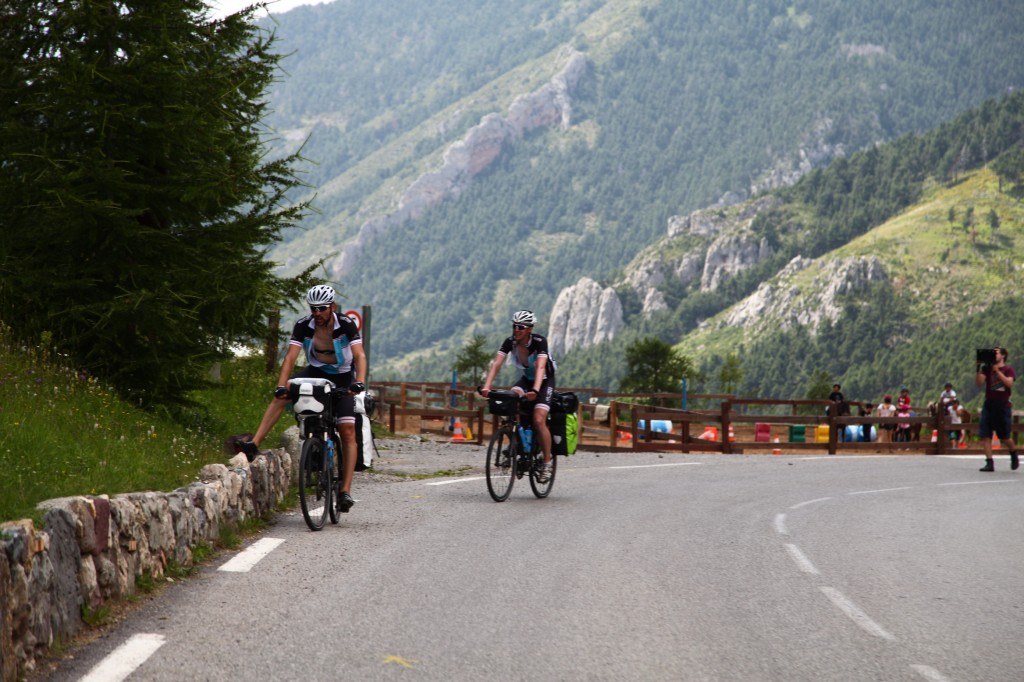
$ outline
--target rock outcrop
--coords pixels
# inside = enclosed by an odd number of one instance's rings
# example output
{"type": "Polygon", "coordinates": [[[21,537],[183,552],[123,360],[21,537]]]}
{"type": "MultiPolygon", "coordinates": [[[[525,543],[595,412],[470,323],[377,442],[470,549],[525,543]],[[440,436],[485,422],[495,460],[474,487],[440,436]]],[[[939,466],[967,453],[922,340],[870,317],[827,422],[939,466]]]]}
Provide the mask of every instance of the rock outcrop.
{"type": "Polygon", "coordinates": [[[612,288],[603,288],[592,279],[583,277],[575,285],[562,290],[556,300],[552,311],[548,336],[549,348],[555,357],[573,348],[584,348],[614,338],[624,325],[622,307],[618,296],[612,288]]]}
{"type": "Polygon", "coordinates": [[[812,265],[815,261],[797,256],[772,281],[761,284],[757,291],[732,308],[718,324],[722,327],[742,327],[754,330],[770,327],[782,329],[804,326],[813,334],[824,321],[835,322],[841,315],[840,297],[865,291],[874,283],[888,281],[888,276],[881,261],[876,256],[835,259],[823,264],[817,276],[811,281],[810,286],[797,287],[793,281],[795,275],[812,265]]]}
{"type": "Polygon", "coordinates": [[[351,269],[366,246],[375,238],[393,227],[420,216],[446,198],[457,196],[468,187],[472,180],[497,158],[504,147],[533,129],[557,126],[565,130],[571,123],[571,93],[587,70],[587,60],[581,52],[573,51],[568,54],[567,63],[550,81],[534,92],[519,96],[510,106],[506,118],[494,113],[487,115],[460,140],[454,143],[445,151],[441,166],[420,176],[405,191],[399,199],[397,209],[383,216],[373,218],[364,223],[355,237],[343,247],[341,253],[330,265],[334,275],[338,279],[351,269]]]}

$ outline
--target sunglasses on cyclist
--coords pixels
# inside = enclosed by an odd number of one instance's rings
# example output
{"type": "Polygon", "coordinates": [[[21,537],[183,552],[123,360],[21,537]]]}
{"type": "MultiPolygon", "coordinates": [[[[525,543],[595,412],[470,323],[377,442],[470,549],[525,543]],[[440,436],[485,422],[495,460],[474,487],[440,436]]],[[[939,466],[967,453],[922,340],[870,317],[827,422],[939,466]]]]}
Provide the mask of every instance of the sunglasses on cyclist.
{"type": "Polygon", "coordinates": [[[513,323],[513,328],[516,330],[524,330],[529,329],[532,327],[528,325],[514,324],[513,323]]]}
{"type": "Polygon", "coordinates": [[[322,305],[318,306],[310,306],[311,313],[317,313],[326,311],[330,309],[330,305],[322,305]]]}

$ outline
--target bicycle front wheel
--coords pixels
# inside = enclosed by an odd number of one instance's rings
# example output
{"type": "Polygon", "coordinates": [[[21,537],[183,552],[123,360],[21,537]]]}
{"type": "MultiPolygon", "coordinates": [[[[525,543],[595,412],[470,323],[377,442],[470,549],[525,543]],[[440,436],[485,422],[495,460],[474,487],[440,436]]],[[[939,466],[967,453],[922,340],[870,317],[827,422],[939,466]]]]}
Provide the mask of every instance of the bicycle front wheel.
{"type": "Polygon", "coordinates": [[[338,464],[338,476],[334,475],[334,466],[332,462],[328,463],[326,476],[330,482],[327,486],[331,488],[331,494],[334,499],[334,503],[329,503],[327,507],[331,512],[331,522],[337,524],[340,517],[341,519],[341,512],[338,508],[338,498],[341,497],[338,493],[338,486],[341,481],[341,475],[343,463],[342,460],[341,439],[335,436],[334,441],[334,459],[338,464]]]}
{"type": "Polygon", "coordinates": [[[310,436],[303,443],[300,457],[298,481],[300,502],[303,517],[308,527],[314,531],[322,529],[325,524],[331,503],[331,478],[326,455],[324,443],[319,437],[310,436]]]}
{"type": "Polygon", "coordinates": [[[499,502],[506,500],[509,496],[515,480],[515,464],[517,457],[517,447],[514,433],[509,428],[503,427],[496,430],[491,439],[488,447],[486,465],[486,475],[488,490],[494,501],[499,502]]]}
{"type": "Polygon", "coordinates": [[[533,463],[530,469],[529,476],[531,488],[536,497],[541,498],[547,497],[553,487],[557,466],[558,457],[552,453],[550,469],[545,476],[542,476],[541,471],[544,465],[544,459],[543,452],[537,452],[534,456],[533,463]]]}

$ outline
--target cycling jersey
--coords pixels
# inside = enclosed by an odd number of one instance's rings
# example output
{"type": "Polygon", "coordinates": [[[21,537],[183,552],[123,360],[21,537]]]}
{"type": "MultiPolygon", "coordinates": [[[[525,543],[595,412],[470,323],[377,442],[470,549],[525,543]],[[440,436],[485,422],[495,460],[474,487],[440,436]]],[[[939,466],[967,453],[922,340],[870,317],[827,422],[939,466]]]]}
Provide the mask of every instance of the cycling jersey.
{"type": "Polygon", "coordinates": [[[353,371],[353,362],[352,345],[363,345],[356,323],[348,317],[333,313],[334,325],[332,335],[332,349],[337,360],[333,363],[326,363],[318,359],[313,346],[315,329],[315,321],[312,315],[308,315],[301,318],[295,324],[289,344],[299,346],[304,349],[309,366],[318,368],[323,372],[330,375],[343,374],[353,371]]]}
{"type": "Polygon", "coordinates": [[[527,345],[527,362],[523,363],[516,349],[514,338],[510,336],[503,343],[498,353],[503,358],[507,357],[511,360],[512,366],[519,370],[524,378],[532,381],[535,377],[536,366],[538,358],[543,357],[547,358],[543,381],[553,381],[555,377],[556,363],[549,353],[546,337],[531,333],[527,345]]]}

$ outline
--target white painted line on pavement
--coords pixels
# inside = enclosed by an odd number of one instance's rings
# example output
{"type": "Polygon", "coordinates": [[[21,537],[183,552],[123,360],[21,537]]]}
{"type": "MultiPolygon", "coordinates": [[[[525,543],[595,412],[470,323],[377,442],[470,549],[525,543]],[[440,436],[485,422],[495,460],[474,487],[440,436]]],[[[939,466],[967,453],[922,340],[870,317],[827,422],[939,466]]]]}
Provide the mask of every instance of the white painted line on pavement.
{"type": "Polygon", "coordinates": [[[700,462],[680,462],[678,463],[650,464],[648,465],[630,465],[614,466],[606,467],[609,469],[632,469],[647,468],[668,467],[694,465],[700,465],[700,462]]]}
{"type": "Polygon", "coordinates": [[[85,676],[81,678],[80,682],[120,682],[128,677],[165,643],[165,636],[158,634],[143,634],[135,634],[113,651],[95,666],[85,676]]]}
{"type": "Polygon", "coordinates": [[[1001,479],[999,480],[973,481],[959,482],[952,482],[937,484],[940,487],[945,486],[968,485],[983,484],[1006,483],[1015,483],[1019,481],[1012,479],[1001,479]]]}
{"type": "Polygon", "coordinates": [[[906,487],[900,487],[887,489],[883,489],[860,491],[852,492],[846,494],[848,495],[862,495],[880,493],[908,490],[912,489],[912,486],[908,486],[906,487]]]}
{"type": "Polygon", "coordinates": [[[795,544],[787,543],[785,546],[787,550],[800,570],[803,572],[816,575],[820,573],[818,570],[813,564],[802,552],[795,544]]]}
{"type": "Polygon", "coordinates": [[[782,535],[788,535],[788,531],[785,525],[785,513],[780,513],[775,516],[775,526],[776,532],[782,535]]]}
{"type": "Polygon", "coordinates": [[[894,637],[871,619],[863,611],[836,589],[826,586],[819,586],[819,588],[829,599],[836,606],[855,622],[858,626],[874,636],[892,641],[894,637]]]}
{"type": "Polygon", "coordinates": [[[484,480],[486,477],[479,476],[475,477],[465,477],[440,481],[425,482],[424,485],[433,486],[438,486],[464,482],[484,480]]]}
{"type": "Polygon", "coordinates": [[[799,503],[792,506],[788,509],[794,510],[799,508],[805,506],[813,504],[820,502],[827,501],[833,499],[830,497],[823,497],[799,503]]]}
{"type": "Polygon", "coordinates": [[[828,460],[851,459],[857,459],[859,460],[875,458],[890,458],[900,456],[898,455],[823,455],[819,456],[805,456],[800,458],[807,461],[816,460],[828,460]]]}
{"type": "Polygon", "coordinates": [[[285,541],[284,539],[270,538],[262,538],[218,568],[219,571],[234,572],[248,572],[261,560],[277,547],[285,541]]]}
{"type": "Polygon", "coordinates": [[[930,682],[950,682],[950,679],[945,676],[935,669],[929,666],[923,665],[911,665],[910,667],[924,678],[930,682]]]}

